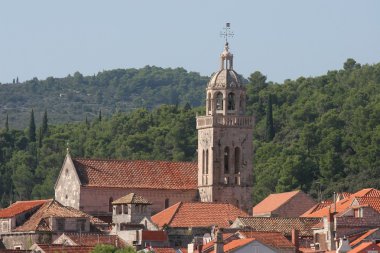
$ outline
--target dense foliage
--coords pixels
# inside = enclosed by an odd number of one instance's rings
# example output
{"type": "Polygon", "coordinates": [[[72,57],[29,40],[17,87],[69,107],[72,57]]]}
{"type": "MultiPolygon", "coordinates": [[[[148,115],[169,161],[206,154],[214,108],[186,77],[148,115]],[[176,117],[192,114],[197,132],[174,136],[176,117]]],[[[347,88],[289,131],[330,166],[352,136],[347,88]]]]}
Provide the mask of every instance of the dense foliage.
{"type": "Polygon", "coordinates": [[[175,69],[146,66],[140,69],[119,69],[101,72],[93,76],[84,76],[78,72],[63,78],[49,77],[45,80],[32,79],[23,83],[4,84],[0,86],[0,122],[6,119],[6,113],[9,113],[9,121],[12,128],[22,129],[27,127],[31,108],[35,110],[36,122],[40,124],[41,116],[46,109],[50,116],[50,123],[61,123],[82,121],[86,116],[90,119],[96,118],[100,109],[103,115],[111,115],[118,112],[127,112],[142,107],[150,109],[154,108],[161,104],[175,104],[184,105],[188,102],[192,107],[201,105],[205,86],[207,81],[207,77],[202,77],[198,73],[188,72],[182,68],[175,69]]]}
{"type": "Polygon", "coordinates": [[[98,244],[91,252],[92,253],[136,253],[136,251],[133,247],[129,246],[128,247],[119,249],[111,245],[102,244],[98,244]]]}
{"type": "MultiPolygon", "coordinates": [[[[319,77],[288,80],[281,84],[275,84],[267,81],[265,76],[259,72],[252,73],[247,84],[248,112],[255,114],[256,122],[254,130],[254,199],[256,203],[270,193],[301,189],[310,193],[315,197],[329,196],[334,191],[353,191],[363,187],[380,187],[380,64],[362,66],[349,58],[341,71],[330,71],[325,75],[319,77]]],[[[47,124],[47,118],[43,120],[44,124],[37,124],[35,141],[32,140],[33,121],[30,108],[29,116],[25,121],[30,125],[25,131],[15,130],[6,121],[0,134],[0,185],[1,203],[4,207],[12,199],[44,198],[53,196],[53,186],[64,157],[67,140],[74,157],[97,157],[131,159],[195,160],[197,140],[195,125],[195,113],[201,113],[202,107],[192,109],[189,104],[185,106],[163,105],[152,110],[139,109],[126,113],[116,113],[111,117],[103,117],[100,113],[90,121],[52,125],[47,124]]],[[[198,99],[204,98],[203,89],[198,99]]],[[[46,117],[56,117],[48,113],[46,117]]]]}

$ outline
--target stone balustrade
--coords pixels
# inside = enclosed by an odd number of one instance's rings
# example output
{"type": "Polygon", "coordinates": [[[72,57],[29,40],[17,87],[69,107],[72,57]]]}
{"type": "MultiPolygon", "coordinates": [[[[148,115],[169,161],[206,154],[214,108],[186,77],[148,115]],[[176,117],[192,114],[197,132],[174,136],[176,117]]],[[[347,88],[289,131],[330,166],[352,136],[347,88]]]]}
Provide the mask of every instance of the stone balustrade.
{"type": "Polygon", "coordinates": [[[253,117],[249,116],[237,116],[233,115],[229,116],[217,115],[219,116],[198,116],[197,119],[197,129],[222,126],[234,127],[251,128],[253,125],[253,117]]]}

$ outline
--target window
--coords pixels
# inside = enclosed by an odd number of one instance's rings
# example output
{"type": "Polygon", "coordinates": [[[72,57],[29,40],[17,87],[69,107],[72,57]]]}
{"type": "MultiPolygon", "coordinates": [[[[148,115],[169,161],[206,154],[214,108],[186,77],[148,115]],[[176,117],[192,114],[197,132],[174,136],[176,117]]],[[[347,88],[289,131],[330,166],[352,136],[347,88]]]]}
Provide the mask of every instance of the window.
{"type": "Polygon", "coordinates": [[[234,156],[235,160],[234,164],[235,174],[238,174],[240,171],[240,159],[241,161],[240,155],[241,157],[240,152],[241,154],[240,149],[239,147],[235,147],[235,152],[234,156]]]}
{"type": "Polygon", "coordinates": [[[65,229],[65,219],[63,218],[57,218],[56,223],[57,221],[57,230],[60,231],[64,231],[65,229]]]}
{"type": "Polygon", "coordinates": [[[7,221],[3,221],[2,224],[2,231],[4,232],[8,232],[8,222],[7,221]]]}
{"type": "Polygon", "coordinates": [[[208,97],[208,98],[207,105],[208,103],[207,109],[208,107],[208,112],[212,111],[211,110],[211,95],[209,92],[208,97]]]}
{"type": "Polygon", "coordinates": [[[228,110],[235,110],[235,97],[234,93],[229,93],[228,96],[228,110]]]}
{"type": "Polygon", "coordinates": [[[202,153],[202,173],[205,174],[205,150],[203,150],[202,153]]]}
{"type": "Polygon", "coordinates": [[[77,222],[77,231],[82,232],[86,230],[86,220],[84,219],[79,219],[77,222]]]}
{"type": "Polygon", "coordinates": [[[216,110],[223,110],[223,94],[220,92],[218,92],[216,96],[216,110]]]}
{"type": "Polygon", "coordinates": [[[169,199],[167,199],[169,198],[165,199],[165,209],[169,207],[169,199]]]}
{"type": "Polygon", "coordinates": [[[112,212],[113,208],[112,207],[113,198],[111,196],[109,199],[109,212],[112,212]]]}
{"type": "Polygon", "coordinates": [[[69,174],[69,171],[66,167],[65,174],[67,178],[69,174]]]}
{"type": "Polygon", "coordinates": [[[128,205],[123,205],[123,212],[124,214],[128,214],[128,205]]]}
{"type": "Polygon", "coordinates": [[[225,147],[224,152],[224,173],[229,173],[229,147],[225,147]]]}
{"type": "Polygon", "coordinates": [[[208,162],[209,164],[208,150],[206,150],[206,156],[205,163],[206,161],[205,168],[205,174],[208,174],[208,162]]]}

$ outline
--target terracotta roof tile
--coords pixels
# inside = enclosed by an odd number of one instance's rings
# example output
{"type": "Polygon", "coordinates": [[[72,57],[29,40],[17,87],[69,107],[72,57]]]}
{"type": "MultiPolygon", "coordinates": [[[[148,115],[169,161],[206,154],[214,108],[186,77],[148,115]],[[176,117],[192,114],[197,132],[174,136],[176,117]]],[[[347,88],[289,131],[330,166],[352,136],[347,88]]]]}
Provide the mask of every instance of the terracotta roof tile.
{"type": "Polygon", "coordinates": [[[42,249],[45,253],[89,253],[95,248],[92,246],[70,246],[56,245],[38,244],[38,247],[42,249]]]}
{"type": "Polygon", "coordinates": [[[51,217],[74,218],[89,218],[91,221],[91,216],[85,213],[80,211],[73,208],[64,206],[57,201],[51,200],[41,206],[36,213],[35,213],[22,225],[13,230],[17,232],[38,231],[52,231],[46,219],[51,217]]]}
{"type": "Polygon", "coordinates": [[[239,216],[248,216],[248,214],[236,207],[230,204],[224,203],[201,203],[197,202],[193,203],[186,203],[180,202],[160,212],[152,217],[153,222],[162,227],[166,224],[171,227],[209,227],[215,225],[219,226],[221,228],[225,227],[229,227],[235,219],[239,216]]]}
{"type": "Polygon", "coordinates": [[[355,198],[361,206],[366,206],[366,205],[371,207],[377,211],[378,212],[380,212],[380,197],[368,197],[364,196],[366,197],[357,197],[355,198]]]}
{"type": "Polygon", "coordinates": [[[246,245],[256,240],[254,239],[256,238],[246,238],[244,239],[240,239],[234,240],[224,245],[223,250],[227,253],[233,251],[246,245]]]}
{"type": "Polygon", "coordinates": [[[30,250],[23,250],[7,249],[0,249],[0,253],[32,253],[32,251],[30,250]]]}
{"type": "Polygon", "coordinates": [[[176,249],[168,247],[160,247],[156,248],[151,249],[156,253],[178,253],[182,252],[183,253],[187,253],[187,249],[185,248],[176,249]]]}
{"type": "MultiPolygon", "coordinates": [[[[224,244],[225,244],[233,240],[240,239],[236,233],[223,233],[222,235],[224,244]]],[[[210,252],[208,251],[213,250],[216,239],[214,237],[214,239],[203,245],[202,252],[210,252]]]]}
{"type": "Polygon", "coordinates": [[[97,234],[91,233],[64,233],[64,235],[70,238],[74,243],[78,245],[91,246],[95,247],[98,244],[106,244],[121,247],[125,247],[128,245],[126,242],[116,235],[97,234]]]}
{"type": "Polygon", "coordinates": [[[131,193],[118,199],[112,202],[112,204],[146,204],[150,205],[151,203],[143,197],[134,193],[131,193]]]}
{"type": "Polygon", "coordinates": [[[371,229],[369,230],[361,236],[355,240],[350,243],[350,246],[354,247],[364,240],[369,236],[371,235],[379,229],[380,228],[374,228],[376,229],[371,229]]]}
{"type": "Polygon", "coordinates": [[[362,243],[353,249],[347,252],[350,253],[362,253],[370,251],[368,250],[373,250],[380,251],[380,247],[376,244],[373,242],[364,242],[362,243]]]}
{"type": "Polygon", "coordinates": [[[72,159],[81,182],[83,186],[96,187],[109,187],[132,188],[175,189],[197,189],[197,163],[189,162],[155,161],[137,161],[115,160],[76,159],[72,159]]]}
{"type": "Polygon", "coordinates": [[[277,248],[295,248],[294,246],[282,233],[278,232],[269,232],[249,231],[239,231],[239,234],[246,238],[254,238],[263,243],[264,244],[277,248]]]}
{"type": "Polygon", "coordinates": [[[166,232],[167,231],[153,231],[143,230],[142,233],[142,240],[145,241],[155,241],[164,242],[168,241],[168,236],[166,232]]]}
{"type": "Polygon", "coordinates": [[[324,201],[323,201],[319,203],[318,203],[303,214],[299,217],[309,217],[310,214],[311,216],[311,214],[316,212],[317,211],[329,206],[333,203],[331,200],[326,200],[324,201]]]}
{"type": "Polygon", "coordinates": [[[290,200],[300,192],[299,190],[296,191],[279,193],[271,194],[255,206],[253,208],[253,214],[260,214],[271,213],[290,200]]]}
{"type": "Polygon", "coordinates": [[[40,206],[41,206],[49,200],[32,200],[30,201],[18,201],[14,203],[8,207],[0,210],[0,218],[10,218],[22,213],[29,211],[40,206]]]}
{"type": "Polygon", "coordinates": [[[241,222],[243,227],[252,229],[256,231],[267,231],[280,232],[286,236],[291,236],[292,228],[297,229],[300,236],[313,236],[312,228],[317,224],[323,220],[320,218],[304,218],[300,217],[296,218],[269,217],[239,217],[240,222],[241,222]]]}

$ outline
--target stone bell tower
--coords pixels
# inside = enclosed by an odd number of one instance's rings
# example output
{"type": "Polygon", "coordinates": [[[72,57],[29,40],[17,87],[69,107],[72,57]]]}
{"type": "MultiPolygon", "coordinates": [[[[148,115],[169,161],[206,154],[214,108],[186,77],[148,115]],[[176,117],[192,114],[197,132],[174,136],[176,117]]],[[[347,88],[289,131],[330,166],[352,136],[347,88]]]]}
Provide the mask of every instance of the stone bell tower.
{"type": "MultiPolygon", "coordinates": [[[[206,116],[197,116],[198,144],[198,186],[200,197],[202,202],[214,202],[231,203],[246,211],[251,212],[252,204],[253,169],[252,165],[253,147],[252,139],[253,123],[253,117],[249,116],[245,116],[246,104],[246,91],[240,80],[238,75],[233,69],[233,54],[229,52],[229,45],[226,39],[225,47],[220,57],[220,70],[215,73],[211,78],[206,89],[206,116]]],[[[228,31],[229,25],[227,25],[225,35],[228,36],[228,31]]]]}

